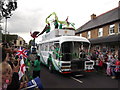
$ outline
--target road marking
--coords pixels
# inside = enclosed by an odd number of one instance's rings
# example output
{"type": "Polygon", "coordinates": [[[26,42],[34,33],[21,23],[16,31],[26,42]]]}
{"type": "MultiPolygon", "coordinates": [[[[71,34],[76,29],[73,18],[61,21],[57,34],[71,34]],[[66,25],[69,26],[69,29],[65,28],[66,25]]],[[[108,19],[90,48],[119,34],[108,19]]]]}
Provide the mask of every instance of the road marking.
{"type": "Polygon", "coordinates": [[[69,77],[76,81],[80,83],[82,83],[84,82],[80,80],[73,77],[69,77]]]}
{"type": "Polygon", "coordinates": [[[77,75],[74,75],[77,77],[84,76],[81,74],[77,75]]]}

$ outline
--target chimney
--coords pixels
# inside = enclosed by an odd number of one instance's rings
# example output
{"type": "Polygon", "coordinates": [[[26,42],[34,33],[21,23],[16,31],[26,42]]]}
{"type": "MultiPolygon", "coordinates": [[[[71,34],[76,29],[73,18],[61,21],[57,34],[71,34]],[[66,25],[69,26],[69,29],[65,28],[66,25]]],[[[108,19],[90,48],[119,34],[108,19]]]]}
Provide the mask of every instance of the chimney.
{"type": "Polygon", "coordinates": [[[91,20],[95,19],[96,18],[96,14],[92,14],[91,16],[91,20]]]}

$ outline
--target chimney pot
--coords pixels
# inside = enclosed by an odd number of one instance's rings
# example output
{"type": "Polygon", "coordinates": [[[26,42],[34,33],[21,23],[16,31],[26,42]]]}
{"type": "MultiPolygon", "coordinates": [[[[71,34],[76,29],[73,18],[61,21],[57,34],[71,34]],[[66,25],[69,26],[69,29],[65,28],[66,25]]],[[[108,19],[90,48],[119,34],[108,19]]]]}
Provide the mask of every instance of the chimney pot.
{"type": "Polygon", "coordinates": [[[92,14],[91,16],[91,20],[95,19],[96,18],[96,14],[92,14]]]}

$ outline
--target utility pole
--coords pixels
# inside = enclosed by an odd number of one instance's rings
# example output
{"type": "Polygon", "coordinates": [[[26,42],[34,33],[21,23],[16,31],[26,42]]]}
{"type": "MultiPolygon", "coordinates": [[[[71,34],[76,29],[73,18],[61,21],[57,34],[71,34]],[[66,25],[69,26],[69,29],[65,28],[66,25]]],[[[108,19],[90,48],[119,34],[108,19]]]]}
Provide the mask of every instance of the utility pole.
{"type": "Polygon", "coordinates": [[[6,39],[7,35],[6,37],[7,33],[7,19],[11,17],[6,16],[8,17],[5,17],[5,21],[6,19],[5,24],[5,41],[6,43],[6,39]]]}

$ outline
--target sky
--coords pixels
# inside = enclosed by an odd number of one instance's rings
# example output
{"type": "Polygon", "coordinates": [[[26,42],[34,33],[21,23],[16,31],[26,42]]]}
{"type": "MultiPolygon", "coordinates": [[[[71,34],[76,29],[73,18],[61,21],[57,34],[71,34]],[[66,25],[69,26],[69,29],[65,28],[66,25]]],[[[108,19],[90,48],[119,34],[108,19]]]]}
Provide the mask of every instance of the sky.
{"type": "MultiPolygon", "coordinates": [[[[37,31],[41,32],[44,28],[46,24],[45,20],[47,16],[49,16],[52,12],[56,12],[57,15],[59,20],[62,21],[64,21],[69,15],[69,17],[68,21],[74,23],[75,23],[75,27],[76,29],[83,25],[91,19],[91,17],[90,17],[93,13],[97,16],[110,10],[117,7],[118,5],[119,0],[17,0],[18,6],[18,8],[14,11],[11,13],[13,14],[8,20],[7,31],[11,34],[16,34],[24,38],[24,40],[28,43],[32,38],[30,35],[30,31],[32,32],[37,31]]],[[[36,42],[40,41],[41,40],[41,36],[39,36],[36,40],[36,42]]],[[[4,22],[2,25],[4,30],[5,22],[5,21],[3,18],[3,22],[4,22]]]]}

